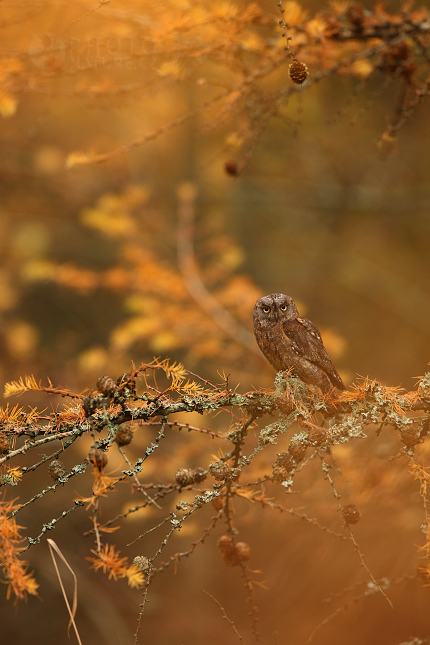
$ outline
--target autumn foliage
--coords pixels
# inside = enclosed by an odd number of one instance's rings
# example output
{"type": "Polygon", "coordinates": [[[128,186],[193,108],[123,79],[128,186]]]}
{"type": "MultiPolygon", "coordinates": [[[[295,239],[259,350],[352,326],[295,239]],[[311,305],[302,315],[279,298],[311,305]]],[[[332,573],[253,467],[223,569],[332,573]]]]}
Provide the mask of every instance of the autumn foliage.
{"type": "MultiPolygon", "coordinates": [[[[357,252],[350,267],[348,230],[362,217],[355,210],[343,231],[338,221],[345,204],[332,209],[332,178],[318,174],[320,157],[306,167],[316,174],[292,197],[300,162],[291,153],[310,123],[318,122],[326,137],[329,126],[347,119],[359,129],[370,114],[377,128],[373,149],[386,160],[397,153],[409,125],[424,114],[430,91],[430,11],[408,3],[398,8],[334,0],[322,8],[294,1],[251,2],[167,0],[157,3],[100,0],[94,7],[83,0],[72,3],[12,4],[1,8],[0,111],[6,144],[19,151],[6,159],[0,219],[0,374],[5,385],[0,415],[0,554],[5,596],[24,614],[55,588],[62,589],[75,634],[112,642],[180,642],[216,644],[221,642],[338,643],[427,644],[430,577],[430,524],[428,511],[430,406],[430,373],[415,378],[415,386],[399,387],[361,376],[346,354],[349,342],[334,313],[321,329],[325,345],[348,388],[344,393],[323,395],[287,372],[274,375],[260,353],[251,331],[251,310],[264,289],[260,274],[275,253],[266,239],[279,240],[278,253],[295,259],[281,277],[273,270],[270,279],[298,290],[306,283],[318,301],[316,275],[331,265],[332,230],[338,232],[343,255],[329,288],[352,284],[345,315],[355,336],[365,335],[350,306],[360,295],[359,269],[366,273],[372,288],[364,297],[403,315],[416,334],[429,331],[417,304],[428,286],[426,235],[419,234],[425,257],[417,269],[414,242],[404,233],[408,269],[382,289],[387,269],[357,252]],[[268,215],[270,199],[258,207],[260,262],[247,255],[248,219],[234,235],[228,219],[241,199],[246,216],[253,206],[254,187],[272,174],[268,140],[292,177],[278,204],[282,222],[277,229],[268,215]],[[312,217],[307,196],[314,188],[324,206],[323,224],[312,217]],[[325,90],[336,107],[329,122],[320,115],[325,90]],[[259,153],[263,158],[257,178],[247,175],[259,153]],[[45,124],[55,144],[36,142],[45,124]],[[312,254],[318,245],[325,250],[311,274],[312,254]],[[306,231],[297,244],[295,216],[306,231]],[[36,140],[32,159],[23,153],[36,140]],[[75,577],[73,594],[68,588],[70,573],[75,577]]],[[[400,249],[383,251],[397,220],[390,215],[375,251],[388,264],[400,249]]],[[[377,315],[365,342],[367,352],[379,329],[388,337],[392,328],[377,315]]],[[[391,361],[406,362],[413,353],[405,342],[388,351],[391,361]]],[[[426,220],[425,196],[416,209],[408,206],[418,189],[409,192],[407,217],[426,220]]],[[[351,158],[360,157],[360,149],[329,135],[351,158]]],[[[377,191],[373,184],[359,194],[365,204],[377,191]]],[[[362,245],[372,249],[371,217],[362,245]]],[[[419,353],[420,375],[429,359],[419,353]]]]}
{"type": "MultiPolygon", "coordinates": [[[[19,486],[22,477],[32,477],[35,469],[43,469],[54,482],[35,492],[25,503],[2,502],[1,547],[5,577],[9,582],[9,594],[19,599],[36,593],[37,583],[20,557],[28,548],[36,548],[48,530],[52,530],[59,521],[70,521],[69,514],[83,508],[90,512],[87,536],[92,536],[95,546],[86,558],[94,570],[103,572],[115,581],[126,577],[130,586],[144,592],[144,602],[155,578],[169,567],[181,571],[181,561],[207,546],[210,535],[222,533],[216,542],[224,565],[238,568],[245,583],[245,593],[250,609],[252,632],[258,637],[258,611],[254,589],[266,586],[258,570],[258,557],[247,542],[237,536],[242,534],[242,503],[292,516],[340,541],[352,542],[351,556],[356,551],[375,593],[380,592],[391,606],[390,589],[400,580],[384,577],[378,580],[367,565],[355,531],[363,516],[372,512],[372,501],[366,477],[377,476],[382,486],[397,486],[411,476],[417,480],[426,533],[417,555],[418,570],[405,574],[404,582],[415,578],[418,584],[429,585],[429,535],[426,498],[429,475],[422,462],[430,426],[428,373],[410,393],[366,380],[335,398],[327,394],[323,399],[298,380],[279,373],[272,390],[241,393],[231,388],[227,378],[219,387],[189,373],[182,365],[156,360],[119,377],[116,382],[108,376],[99,378],[96,389],[77,395],[50,384],[46,387],[31,377],[5,385],[7,397],[32,391],[72,398],[72,403],[50,414],[16,407],[2,409],[3,470],[2,484],[19,486]],[[44,523],[38,536],[24,539],[14,518],[22,509],[65,486],[69,492],[66,512],[44,523]],[[361,486],[353,484],[357,471],[352,463],[361,457],[356,444],[375,433],[397,434],[397,449],[385,463],[396,460],[397,466],[380,466],[373,476],[361,471],[361,486]],[[153,508],[153,526],[134,538],[127,546],[141,551],[131,562],[112,541],[128,516],[153,508]],[[285,496],[300,494],[307,506],[323,480],[333,498],[326,524],[302,511],[303,502],[285,503],[285,496]],[[210,522],[183,552],[175,551],[172,537],[206,512],[210,508],[210,522]],[[227,416],[222,433],[176,420],[197,412],[209,418],[221,410],[227,416]],[[111,506],[112,516],[102,515],[102,506],[123,487],[142,498],[124,512],[111,506]],[[187,462],[164,458],[175,432],[186,429],[188,449],[178,451],[187,462]],[[89,436],[92,446],[83,462],[70,465],[69,448],[89,436]],[[337,474],[337,460],[343,463],[354,495],[342,492],[345,482],[337,474]],[[153,554],[144,537],[160,528],[162,537],[153,554]],[[48,443],[53,448],[33,464],[31,456],[48,443]],[[76,477],[75,486],[88,493],[75,496],[68,483],[76,477]],[[192,438],[195,433],[207,440],[197,445],[192,438]],[[143,450],[144,436],[153,437],[143,450]],[[268,423],[263,419],[269,415],[276,419],[268,423]],[[173,473],[174,462],[183,466],[173,473]],[[219,454],[213,455],[213,441],[219,454]],[[162,375],[168,381],[161,387],[162,375]]],[[[324,514],[324,507],[316,500],[316,508],[324,514]]],[[[138,626],[145,610],[142,604],[138,626]]]]}

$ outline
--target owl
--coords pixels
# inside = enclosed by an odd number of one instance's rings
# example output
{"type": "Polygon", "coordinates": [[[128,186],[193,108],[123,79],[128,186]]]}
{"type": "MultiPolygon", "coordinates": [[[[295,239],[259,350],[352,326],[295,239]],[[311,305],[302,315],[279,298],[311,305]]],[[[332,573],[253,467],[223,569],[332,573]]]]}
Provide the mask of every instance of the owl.
{"type": "Polygon", "coordinates": [[[291,297],[280,293],[275,293],[260,298],[255,304],[253,317],[254,321],[254,334],[260,349],[272,366],[278,371],[291,370],[291,374],[298,377],[307,384],[316,385],[325,393],[337,388],[344,391],[345,387],[332,362],[323,344],[319,330],[310,320],[300,317],[296,306],[291,297]]]}

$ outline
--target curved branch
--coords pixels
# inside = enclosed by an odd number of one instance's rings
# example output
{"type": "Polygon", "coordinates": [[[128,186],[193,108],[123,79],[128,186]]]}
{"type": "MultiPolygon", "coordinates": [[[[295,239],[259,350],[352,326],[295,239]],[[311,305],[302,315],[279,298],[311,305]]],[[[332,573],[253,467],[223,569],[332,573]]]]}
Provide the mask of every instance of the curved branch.
{"type": "Polygon", "coordinates": [[[193,240],[194,236],[194,222],[196,190],[192,184],[184,184],[178,192],[179,203],[178,208],[178,225],[177,248],[179,268],[186,286],[191,296],[204,311],[211,317],[227,336],[246,347],[261,358],[261,354],[257,347],[253,334],[240,324],[220,303],[208,290],[200,278],[195,257],[193,240]]]}

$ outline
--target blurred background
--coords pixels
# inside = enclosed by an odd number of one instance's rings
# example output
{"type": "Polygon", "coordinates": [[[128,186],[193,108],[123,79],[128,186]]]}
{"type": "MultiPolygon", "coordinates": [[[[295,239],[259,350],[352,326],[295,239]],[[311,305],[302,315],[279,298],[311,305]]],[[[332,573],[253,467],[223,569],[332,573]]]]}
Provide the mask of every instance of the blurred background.
{"type": "MultiPolygon", "coordinates": [[[[275,1],[255,4],[228,2],[83,2],[1,4],[0,113],[0,377],[3,384],[26,374],[78,391],[93,387],[100,374],[121,375],[131,364],[167,356],[216,383],[224,371],[241,390],[272,386],[274,373],[242,331],[252,332],[252,308],[257,297],[277,291],[293,296],[301,312],[317,324],[335,365],[347,385],[361,375],[410,390],[428,368],[430,331],[429,243],[430,229],[430,124],[427,102],[417,108],[393,142],[378,140],[413,88],[400,73],[388,76],[379,57],[354,72],[351,66],[291,94],[269,120],[276,95],[290,84],[275,1]],[[197,297],[177,258],[182,206],[187,202],[195,219],[188,232],[195,251],[194,269],[207,289],[238,324],[227,334],[197,297]],[[266,66],[271,69],[245,91],[240,83],[266,66]],[[127,151],[109,154],[134,142],[127,151]]],[[[276,531],[251,507],[243,519],[259,556],[255,563],[270,591],[259,591],[262,642],[305,642],[316,625],[334,610],[320,599],[365,578],[350,548],[339,554],[336,541],[297,521],[290,533],[293,518],[277,518],[276,531]]],[[[199,585],[220,600],[250,642],[242,583],[237,571],[225,570],[216,549],[203,548],[174,576],[170,570],[157,581],[141,633],[152,643],[206,643],[235,642],[216,605],[198,590],[199,585]]],[[[421,534],[417,490],[399,466],[396,476],[380,460],[395,452],[391,437],[368,458],[371,442],[355,453],[342,453],[355,495],[362,494],[352,471],[368,472],[366,504],[381,520],[362,532],[360,545],[365,553],[377,544],[369,559],[377,576],[410,574],[421,534]],[[402,508],[392,506],[395,490],[402,497],[402,508]]],[[[89,521],[83,514],[55,533],[78,570],[82,642],[129,643],[138,611],[139,595],[88,570],[84,559],[91,545],[81,537],[89,521]]],[[[366,598],[315,636],[315,643],[366,642],[391,643],[428,631],[428,594],[416,581],[399,584],[395,616],[382,598],[366,598]]],[[[1,611],[6,643],[63,641],[68,620],[45,546],[27,553],[41,587],[42,603],[33,598],[13,616],[10,602],[1,611]]],[[[347,54],[352,57],[365,47],[362,43],[337,47],[327,37],[327,17],[314,18],[322,3],[285,3],[293,38],[312,76],[347,54]]],[[[30,535],[66,507],[59,494],[22,516],[30,535]]],[[[325,498],[310,478],[309,500],[321,514],[330,502],[326,522],[334,515],[334,499],[325,498]]],[[[185,436],[172,444],[167,479],[182,465],[185,436]]],[[[344,16],[349,4],[337,2],[328,9],[331,16],[344,16]]],[[[52,403],[34,394],[24,401],[42,408],[52,403]]],[[[124,531],[124,541],[142,531],[134,526],[124,531]]],[[[203,420],[224,431],[225,419],[203,420]]],[[[135,453],[149,441],[149,434],[141,436],[135,453]]],[[[417,63],[417,87],[425,76],[417,63]]],[[[400,5],[391,2],[387,11],[395,12],[400,5]]]]}

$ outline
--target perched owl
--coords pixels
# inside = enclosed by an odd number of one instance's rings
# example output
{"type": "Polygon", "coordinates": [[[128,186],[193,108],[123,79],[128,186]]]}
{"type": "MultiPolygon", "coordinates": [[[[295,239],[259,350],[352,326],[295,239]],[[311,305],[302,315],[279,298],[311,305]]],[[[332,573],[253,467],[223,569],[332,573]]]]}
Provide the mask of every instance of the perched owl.
{"type": "Polygon", "coordinates": [[[289,370],[307,384],[317,385],[325,394],[335,387],[344,390],[345,386],[333,365],[323,343],[319,330],[310,320],[300,317],[296,306],[291,297],[280,293],[275,293],[260,298],[255,304],[253,317],[254,321],[254,333],[259,347],[271,365],[278,371],[289,370]]]}

